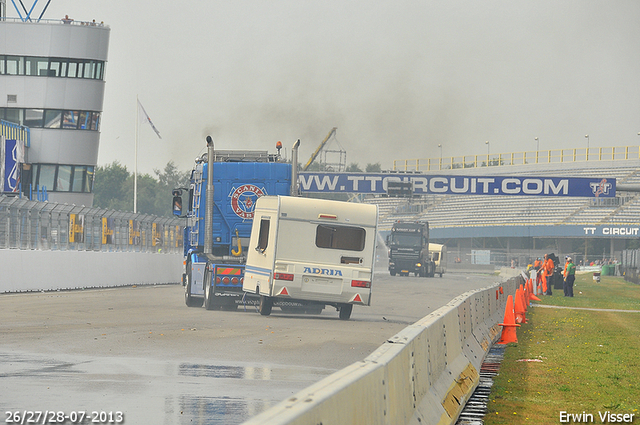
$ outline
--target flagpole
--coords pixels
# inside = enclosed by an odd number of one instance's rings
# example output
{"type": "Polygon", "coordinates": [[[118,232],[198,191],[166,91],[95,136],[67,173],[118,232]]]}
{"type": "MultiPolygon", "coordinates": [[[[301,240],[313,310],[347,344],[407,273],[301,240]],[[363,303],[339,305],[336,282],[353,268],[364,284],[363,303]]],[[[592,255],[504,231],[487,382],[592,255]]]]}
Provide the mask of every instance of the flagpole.
{"type": "Polygon", "coordinates": [[[136,109],[135,132],[135,136],[134,159],[134,213],[137,213],[137,162],[138,140],[138,129],[139,123],[138,125],[139,117],[139,100],[137,94],[136,99],[136,109]]]}

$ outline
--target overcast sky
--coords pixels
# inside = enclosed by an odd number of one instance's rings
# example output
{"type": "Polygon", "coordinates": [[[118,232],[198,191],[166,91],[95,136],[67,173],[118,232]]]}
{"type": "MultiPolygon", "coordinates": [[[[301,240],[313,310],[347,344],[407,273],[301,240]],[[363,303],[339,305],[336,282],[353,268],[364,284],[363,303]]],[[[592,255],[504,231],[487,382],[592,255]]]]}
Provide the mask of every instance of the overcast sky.
{"type": "MultiPolygon", "coordinates": [[[[541,149],[586,148],[586,133],[591,147],[639,145],[640,137],[640,1],[553,0],[517,1],[458,0],[418,1],[333,0],[317,1],[95,0],[52,0],[44,18],[105,21],[111,30],[99,159],[100,166],[118,160],[132,171],[137,95],[163,137],[159,140],[148,125],[140,126],[139,171],[149,173],[173,160],[181,170],[188,170],[205,145],[204,136],[211,134],[218,149],[254,149],[274,151],[274,144],[280,139],[288,150],[297,138],[301,139],[300,159],[305,162],[332,127],[337,127],[337,139],[347,152],[347,163],[381,163],[384,170],[392,167],[394,159],[438,158],[441,143],[443,156],[486,154],[488,140],[491,153],[535,150],[537,136],[541,149]]],[[[8,17],[18,16],[9,1],[8,17]]],[[[36,9],[44,7],[45,0],[40,0],[36,9]]]]}

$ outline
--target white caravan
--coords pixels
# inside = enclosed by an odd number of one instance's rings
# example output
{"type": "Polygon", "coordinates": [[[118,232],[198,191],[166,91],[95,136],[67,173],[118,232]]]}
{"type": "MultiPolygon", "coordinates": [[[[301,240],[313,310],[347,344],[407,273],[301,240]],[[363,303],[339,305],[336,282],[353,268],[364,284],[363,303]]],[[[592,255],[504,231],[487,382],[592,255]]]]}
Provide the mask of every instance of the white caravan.
{"type": "Polygon", "coordinates": [[[446,250],[446,246],[441,244],[429,243],[429,251],[431,260],[435,263],[434,275],[439,274],[441,278],[446,270],[444,257],[446,250]]]}
{"type": "Polygon", "coordinates": [[[274,301],[300,301],[307,305],[325,306],[332,305],[338,310],[340,319],[349,320],[354,305],[370,305],[371,290],[377,229],[377,206],[373,205],[307,198],[282,196],[264,196],[257,199],[243,283],[243,291],[260,296],[259,312],[263,315],[270,315],[274,301]]]}

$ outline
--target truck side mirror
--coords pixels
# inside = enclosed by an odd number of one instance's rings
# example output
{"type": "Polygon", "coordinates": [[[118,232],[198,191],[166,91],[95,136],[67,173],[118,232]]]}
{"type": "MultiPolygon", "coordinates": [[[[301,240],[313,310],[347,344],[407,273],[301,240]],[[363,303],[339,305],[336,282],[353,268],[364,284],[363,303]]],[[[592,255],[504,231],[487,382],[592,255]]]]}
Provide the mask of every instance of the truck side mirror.
{"type": "Polygon", "coordinates": [[[173,215],[177,216],[181,216],[182,214],[182,205],[181,190],[174,190],[173,193],[173,215]]]}

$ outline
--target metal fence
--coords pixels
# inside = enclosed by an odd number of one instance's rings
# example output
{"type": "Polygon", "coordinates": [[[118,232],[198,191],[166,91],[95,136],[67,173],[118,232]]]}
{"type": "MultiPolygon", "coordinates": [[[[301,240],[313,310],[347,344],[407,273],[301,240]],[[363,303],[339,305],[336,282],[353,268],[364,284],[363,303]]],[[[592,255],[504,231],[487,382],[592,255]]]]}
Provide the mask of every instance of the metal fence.
{"type": "Polygon", "coordinates": [[[473,168],[489,166],[500,166],[534,164],[545,164],[575,162],[625,160],[640,158],[640,146],[624,146],[622,147],[601,147],[566,149],[558,149],[543,151],[535,151],[485,154],[479,155],[469,155],[454,157],[424,158],[393,160],[393,171],[435,171],[466,168],[473,168]]]}
{"type": "Polygon", "coordinates": [[[0,196],[0,249],[52,250],[113,251],[172,253],[183,251],[183,237],[184,219],[168,218],[151,215],[47,202],[39,202],[17,197],[0,196]]]}

